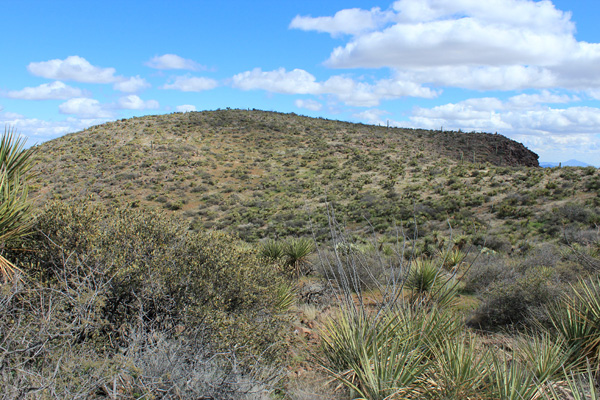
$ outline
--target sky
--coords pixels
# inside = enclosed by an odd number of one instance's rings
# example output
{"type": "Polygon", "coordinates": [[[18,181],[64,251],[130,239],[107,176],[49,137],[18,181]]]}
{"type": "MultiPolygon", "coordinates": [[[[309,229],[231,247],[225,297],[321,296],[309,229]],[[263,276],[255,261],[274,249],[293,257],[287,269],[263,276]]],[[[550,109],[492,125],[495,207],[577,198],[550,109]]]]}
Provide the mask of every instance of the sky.
{"type": "Polygon", "coordinates": [[[400,0],[396,1],[280,0],[165,1],[105,0],[0,0],[4,36],[0,42],[0,125],[17,129],[33,145],[112,120],[154,114],[234,108],[252,108],[355,122],[417,128],[499,133],[522,143],[540,155],[540,161],[565,161],[573,158],[600,167],[600,2],[596,0],[400,0]]]}

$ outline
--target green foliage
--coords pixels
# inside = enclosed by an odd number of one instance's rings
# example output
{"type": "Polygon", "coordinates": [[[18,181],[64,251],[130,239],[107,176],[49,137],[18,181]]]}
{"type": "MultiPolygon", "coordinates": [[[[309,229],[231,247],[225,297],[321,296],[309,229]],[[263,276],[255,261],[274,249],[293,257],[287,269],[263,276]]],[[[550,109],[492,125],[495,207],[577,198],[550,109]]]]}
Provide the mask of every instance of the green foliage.
{"type": "Polygon", "coordinates": [[[522,328],[534,324],[535,319],[542,314],[543,307],[553,302],[558,293],[558,289],[549,279],[550,270],[540,267],[529,269],[523,273],[514,269],[507,271],[503,271],[501,278],[490,284],[482,294],[482,303],[474,312],[470,321],[471,325],[482,329],[493,330],[502,327],[522,328]]]}
{"type": "Polygon", "coordinates": [[[579,284],[574,287],[571,295],[563,295],[560,300],[548,307],[548,316],[554,330],[565,343],[571,357],[571,361],[578,364],[585,364],[587,359],[596,364],[600,358],[600,279],[595,279],[590,281],[580,280],[579,284]]]}
{"type": "Polygon", "coordinates": [[[380,400],[404,396],[421,392],[424,386],[429,365],[430,356],[435,352],[434,348],[443,342],[444,338],[457,332],[458,323],[455,317],[448,313],[436,309],[416,312],[407,307],[402,309],[383,311],[379,313],[365,313],[357,310],[343,309],[337,317],[328,321],[322,332],[321,355],[321,363],[330,374],[360,397],[371,400],[380,400]]]}
{"type": "Polygon", "coordinates": [[[282,242],[271,239],[264,241],[260,246],[260,254],[264,257],[274,262],[280,261],[284,257],[285,253],[284,249],[284,245],[282,242]]]}
{"type": "Polygon", "coordinates": [[[487,375],[489,371],[489,351],[478,348],[476,338],[467,334],[454,337],[447,336],[446,340],[442,340],[439,347],[434,347],[431,374],[431,380],[432,384],[428,394],[428,398],[451,399],[458,399],[477,398],[485,388],[487,375]]]}
{"type": "Polygon", "coordinates": [[[406,288],[413,291],[417,295],[433,292],[443,279],[441,269],[434,260],[422,259],[417,259],[412,263],[405,284],[406,288]]]}
{"type": "MultiPolygon", "coordinates": [[[[0,142],[0,250],[4,247],[5,242],[17,238],[26,233],[30,225],[30,204],[28,200],[28,183],[31,178],[32,158],[35,152],[35,148],[24,149],[25,140],[19,137],[14,129],[6,128],[0,142]]],[[[4,282],[12,280],[19,269],[0,254],[0,277],[4,282]]]]}
{"type": "Polygon", "coordinates": [[[312,267],[307,257],[315,251],[315,245],[313,240],[308,238],[294,238],[286,241],[283,246],[283,250],[285,259],[285,265],[289,271],[294,273],[298,277],[302,275],[305,275],[312,271],[312,267]]]}
{"type": "Polygon", "coordinates": [[[48,206],[36,221],[35,233],[22,245],[32,251],[23,254],[20,259],[30,274],[42,281],[53,282],[66,273],[76,275],[83,269],[92,268],[94,278],[104,288],[101,314],[110,327],[111,335],[131,330],[140,320],[163,330],[177,325],[188,326],[203,325],[214,346],[242,346],[249,354],[279,343],[280,330],[285,320],[281,314],[290,300],[282,301],[281,287],[285,282],[270,265],[262,261],[253,249],[244,246],[235,238],[219,231],[202,234],[187,232],[180,223],[159,213],[133,209],[107,209],[86,205],[76,206],[57,203],[48,206]]]}

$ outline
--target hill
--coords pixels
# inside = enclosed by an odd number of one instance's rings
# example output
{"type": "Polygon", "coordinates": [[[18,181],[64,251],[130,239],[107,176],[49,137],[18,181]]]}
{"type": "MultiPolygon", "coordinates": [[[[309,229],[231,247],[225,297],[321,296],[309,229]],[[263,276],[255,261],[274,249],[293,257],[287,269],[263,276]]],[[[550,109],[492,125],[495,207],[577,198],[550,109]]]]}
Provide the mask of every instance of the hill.
{"type": "Polygon", "coordinates": [[[237,233],[245,240],[316,233],[321,239],[328,236],[326,204],[333,205],[337,218],[350,228],[370,225],[377,233],[393,235],[394,224],[402,222],[409,226],[425,224],[424,230],[445,230],[450,219],[454,227],[469,231],[493,230],[507,222],[539,215],[542,220],[548,211],[576,193],[582,201],[590,197],[598,176],[595,170],[555,171],[538,168],[537,155],[518,143],[499,135],[380,127],[270,112],[230,109],[142,117],[106,123],[41,144],[39,154],[39,176],[32,191],[40,204],[54,198],[76,201],[86,200],[132,207],[162,208],[184,216],[194,230],[223,229],[237,233]]]}

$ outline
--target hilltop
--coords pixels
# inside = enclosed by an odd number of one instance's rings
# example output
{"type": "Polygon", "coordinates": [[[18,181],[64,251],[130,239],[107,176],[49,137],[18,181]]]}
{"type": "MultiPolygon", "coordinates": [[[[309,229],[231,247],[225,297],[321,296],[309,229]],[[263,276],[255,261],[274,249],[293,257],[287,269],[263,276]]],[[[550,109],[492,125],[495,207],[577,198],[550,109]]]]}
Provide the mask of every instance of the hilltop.
{"type": "Polygon", "coordinates": [[[582,191],[582,199],[589,197],[588,181],[597,178],[595,172],[538,169],[537,155],[518,143],[496,134],[390,128],[254,110],[233,109],[140,117],[106,123],[40,145],[38,169],[40,174],[32,190],[39,204],[50,199],[85,200],[131,207],[162,208],[184,216],[194,230],[222,229],[238,233],[244,240],[255,241],[261,238],[312,234],[316,228],[319,237],[327,236],[326,204],[333,205],[338,219],[349,227],[371,225],[377,233],[388,234],[395,223],[404,221],[409,224],[430,223],[430,229],[446,229],[449,218],[455,226],[473,230],[495,228],[506,219],[529,218],[555,206],[554,202],[582,191]]]}

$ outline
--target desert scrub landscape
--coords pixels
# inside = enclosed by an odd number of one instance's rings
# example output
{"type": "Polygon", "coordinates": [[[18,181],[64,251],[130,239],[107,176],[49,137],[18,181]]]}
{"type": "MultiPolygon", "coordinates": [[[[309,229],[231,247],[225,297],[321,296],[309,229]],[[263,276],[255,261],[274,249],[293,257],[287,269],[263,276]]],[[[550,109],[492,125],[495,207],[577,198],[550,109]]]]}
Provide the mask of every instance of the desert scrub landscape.
{"type": "Polygon", "coordinates": [[[33,176],[8,178],[11,159],[2,158],[3,205],[12,193],[18,193],[17,224],[29,235],[5,235],[8,225],[1,225],[2,257],[15,268],[4,276],[1,293],[0,378],[5,398],[93,398],[452,399],[598,399],[600,343],[600,174],[596,168],[539,168],[536,155],[517,143],[496,134],[415,130],[372,126],[253,110],[226,110],[133,118],[100,125],[36,146],[28,155],[33,176]]]}

